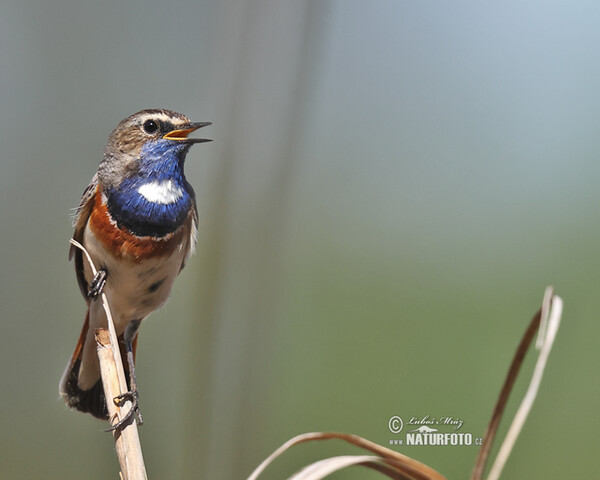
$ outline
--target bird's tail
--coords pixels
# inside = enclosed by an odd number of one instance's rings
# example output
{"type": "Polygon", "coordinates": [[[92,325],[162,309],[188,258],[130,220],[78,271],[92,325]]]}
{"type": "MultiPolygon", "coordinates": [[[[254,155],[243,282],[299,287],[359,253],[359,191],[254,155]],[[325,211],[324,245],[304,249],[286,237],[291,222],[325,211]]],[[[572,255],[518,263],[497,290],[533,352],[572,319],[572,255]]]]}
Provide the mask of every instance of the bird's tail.
{"type": "MultiPolygon", "coordinates": [[[[108,419],[108,413],[106,405],[106,401],[101,377],[96,381],[91,388],[84,390],[79,386],[79,376],[83,355],[83,351],[86,346],[86,339],[90,325],[90,309],[88,308],[83,327],[73,354],[61,378],[59,385],[59,393],[69,407],[85,413],[89,413],[97,418],[104,419],[108,419]]],[[[118,342],[122,360],[126,358],[126,351],[123,339],[123,333],[118,338],[118,342]]],[[[130,380],[128,363],[123,361],[123,365],[126,375],[127,387],[130,388],[130,380]]],[[[138,338],[137,333],[132,343],[134,362],[137,348],[137,342],[138,338]]],[[[90,346],[88,341],[87,348],[95,348],[95,341],[90,346]]]]}
{"type": "Polygon", "coordinates": [[[69,407],[74,408],[82,412],[89,413],[98,418],[103,419],[108,418],[104,391],[101,378],[95,383],[91,389],[83,390],[78,386],[78,379],[82,356],[83,349],[89,326],[89,307],[88,309],[83,327],[77,345],[71,358],[61,378],[59,386],[59,393],[69,407]]]}

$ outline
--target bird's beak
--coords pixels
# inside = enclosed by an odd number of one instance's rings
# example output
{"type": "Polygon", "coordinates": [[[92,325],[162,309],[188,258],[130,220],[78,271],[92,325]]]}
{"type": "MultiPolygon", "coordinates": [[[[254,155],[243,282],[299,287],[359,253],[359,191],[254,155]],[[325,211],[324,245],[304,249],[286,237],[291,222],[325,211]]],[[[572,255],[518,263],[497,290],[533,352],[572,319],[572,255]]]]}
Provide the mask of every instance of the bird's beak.
{"type": "Polygon", "coordinates": [[[171,131],[164,135],[163,138],[166,139],[180,141],[191,144],[196,143],[200,143],[212,141],[211,139],[197,138],[188,138],[188,135],[196,130],[201,128],[212,124],[212,122],[199,122],[197,123],[189,123],[184,125],[179,129],[171,131]]]}

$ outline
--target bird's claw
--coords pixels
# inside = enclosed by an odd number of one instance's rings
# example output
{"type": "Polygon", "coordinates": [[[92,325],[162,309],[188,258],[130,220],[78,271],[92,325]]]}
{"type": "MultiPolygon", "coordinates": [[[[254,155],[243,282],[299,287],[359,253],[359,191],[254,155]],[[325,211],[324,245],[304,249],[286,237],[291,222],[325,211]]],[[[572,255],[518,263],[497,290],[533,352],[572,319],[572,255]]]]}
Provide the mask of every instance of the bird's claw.
{"type": "Polygon", "coordinates": [[[106,269],[101,269],[97,271],[94,277],[90,283],[88,290],[87,295],[89,299],[94,299],[100,295],[103,291],[106,283],[107,273],[106,269]]]}
{"type": "Polygon", "coordinates": [[[108,432],[117,430],[130,421],[131,418],[135,415],[137,423],[139,426],[143,425],[143,417],[139,409],[139,393],[136,389],[132,391],[129,391],[114,397],[113,401],[117,407],[122,407],[127,401],[131,401],[131,408],[120,421],[106,430],[108,432]]]}

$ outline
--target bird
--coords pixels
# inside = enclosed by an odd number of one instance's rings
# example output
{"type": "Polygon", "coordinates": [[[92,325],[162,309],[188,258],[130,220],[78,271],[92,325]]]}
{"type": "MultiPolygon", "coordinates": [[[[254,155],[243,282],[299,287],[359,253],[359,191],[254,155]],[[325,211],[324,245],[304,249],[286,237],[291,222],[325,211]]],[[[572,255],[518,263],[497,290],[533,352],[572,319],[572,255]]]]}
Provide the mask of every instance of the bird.
{"type": "Polygon", "coordinates": [[[123,356],[127,358],[124,368],[128,373],[128,392],[114,399],[118,406],[129,400],[133,403],[130,410],[112,429],[119,428],[136,413],[138,424],[143,422],[138,403],[139,396],[135,374],[135,355],[140,324],[149,314],[162,306],[168,299],[176,277],[184,267],[196,244],[198,216],[194,191],[184,174],[185,158],[192,145],[210,141],[209,139],[188,137],[191,132],[212,124],[208,122],[193,123],[184,115],[167,109],[145,109],[122,120],[109,136],[98,170],[85,190],[73,217],[73,239],[86,249],[98,271],[94,274],[82,251],[72,245],[69,252],[69,259],[74,260],[77,282],[87,305],[87,311],[77,345],[60,380],[58,392],[68,406],[101,419],[109,419],[94,338],[95,329],[107,326],[107,318],[100,299],[101,293],[106,294],[123,356]]]}

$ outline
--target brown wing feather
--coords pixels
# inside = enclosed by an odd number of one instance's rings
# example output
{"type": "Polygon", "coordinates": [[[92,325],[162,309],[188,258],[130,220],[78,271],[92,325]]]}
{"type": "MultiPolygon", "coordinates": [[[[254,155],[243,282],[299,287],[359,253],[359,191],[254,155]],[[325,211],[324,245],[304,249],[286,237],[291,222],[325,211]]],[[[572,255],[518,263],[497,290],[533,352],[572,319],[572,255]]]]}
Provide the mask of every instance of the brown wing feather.
{"type": "MultiPolygon", "coordinates": [[[[83,234],[94,204],[94,200],[98,185],[98,179],[96,174],[84,191],[79,205],[75,212],[73,224],[74,230],[73,239],[82,244],[83,234]]],[[[69,255],[69,259],[75,258],[75,267],[78,283],[82,294],[87,301],[88,284],[85,279],[82,251],[71,244],[69,255]]]]}
{"type": "Polygon", "coordinates": [[[198,227],[198,214],[196,201],[195,194],[193,190],[189,184],[188,185],[189,189],[191,193],[192,199],[192,204],[190,214],[191,218],[189,235],[186,246],[185,245],[186,252],[184,256],[180,270],[181,271],[185,266],[189,257],[194,253],[197,241],[198,227]]]}

